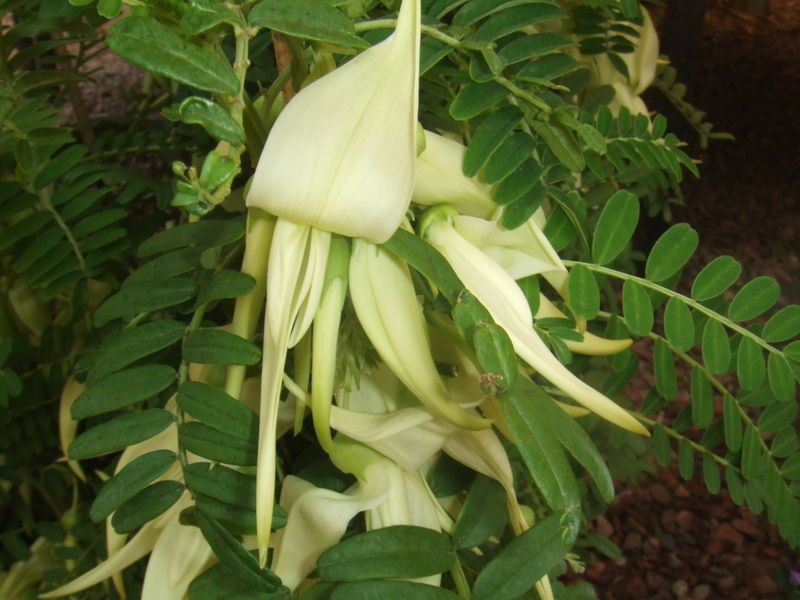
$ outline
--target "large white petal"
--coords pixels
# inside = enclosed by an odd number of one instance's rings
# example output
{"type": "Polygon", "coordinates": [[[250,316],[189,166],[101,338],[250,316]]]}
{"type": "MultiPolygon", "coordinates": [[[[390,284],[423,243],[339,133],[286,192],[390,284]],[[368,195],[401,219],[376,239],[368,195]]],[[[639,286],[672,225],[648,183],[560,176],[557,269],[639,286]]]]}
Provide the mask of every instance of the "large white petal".
{"type": "Polygon", "coordinates": [[[248,206],[256,206],[285,219],[344,235],[382,242],[389,238],[400,224],[410,202],[413,185],[416,154],[420,28],[420,0],[403,0],[396,31],[388,38],[302,90],[283,110],[271,131],[258,164],[247,199],[248,206]]]}

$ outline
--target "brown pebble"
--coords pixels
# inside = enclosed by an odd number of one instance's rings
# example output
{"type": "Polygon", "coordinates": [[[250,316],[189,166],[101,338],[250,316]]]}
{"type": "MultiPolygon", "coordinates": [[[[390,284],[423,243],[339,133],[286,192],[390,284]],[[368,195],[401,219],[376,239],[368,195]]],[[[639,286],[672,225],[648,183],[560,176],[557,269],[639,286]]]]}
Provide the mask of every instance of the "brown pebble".
{"type": "Polygon", "coordinates": [[[678,485],[675,491],[675,495],[680,498],[687,498],[691,497],[691,493],[689,491],[686,487],[682,485],[678,485]]]}
{"type": "Polygon", "coordinates": [[[730,575],[725,577],[718,580],[718,585],[721,590],[728,590],[733,589],[736,585],[736,579],[734,575],[730,575]]]}
{"type": "Polygon", "coordinates": [[[627,550],[639,549],[642,545],[642,537],[639,533],[631,532],[625,538],[623,544],[623,548],[627,550]]]}
{"type": "Polygon", "coordinates": [[[695,600],[706,600],[711,595],[712,589],[710,585],[706,584],[701,584],[696,586],[692,592],[692,598],[695,600]]]}
{"type": "Polygon", "coordinates": [[[673,498],[666,487],[660,484],[653,484],[649,489],[652,498],[660,503],[665,504],[669,504],[673,498]]]}
{"type": "Polygon", "coordinates": [[[744,519],[734,519],[731,523],[735,529],[744,534],[759,539],[763,537],[763,531],[753,523],[744,519]]]}
{"type": "Polygon", "coordinates": [[[694,523],[694,515],[687,510],[682,510],[677,513],[676,518],[676,522],[678,526],[681,530],[687,531],[691,529],[694,523]]]}
{"type": "Polygon", "coordinates": [[[752,586],[757,592],[763,596],[771,595],[777,593],[778,589],[773,579],[769,575],[764,575],[752,581],[752,586]]]}
{"type": "Polygon", "coordinates": [[[679,579],[674,582],[672,586],[672,590],[675,595],[680,597],[684,596],[688,593],[689,589],[689,585],[685,580],[679,579]]]}
{"type": "Polygon", "coordinates": [[[739,551],[743,545],[744,541],[742,534],[735,529],[728,523],[724,523],[714,530],[713,537],[716,539],[733,546],[739,551]]]}

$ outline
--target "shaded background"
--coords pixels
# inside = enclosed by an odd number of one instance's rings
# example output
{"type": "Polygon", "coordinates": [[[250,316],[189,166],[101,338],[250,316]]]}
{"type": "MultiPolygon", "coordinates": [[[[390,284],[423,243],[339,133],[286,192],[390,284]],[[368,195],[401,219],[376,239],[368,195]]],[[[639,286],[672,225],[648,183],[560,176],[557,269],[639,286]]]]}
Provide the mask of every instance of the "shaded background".
{"type": "MultiPolygon", "coordinates": [[[[716,131],[731,132],[736,142],[712,142],[706,152],[699,149],[693,130],[674,112],[658,91],[650,90],[645,97],[648,105],[663,111],[679,137],[690,142],[690,155],[701,160],[701,180],[687,180],[684,186],[685,206],[675,210],[675,220],[689,222],[700,234],[700,247],[686,271],[691,276],[717,255],[730,254],[743,263],[742,283],[757,275],[772,275],[782,286],[781,304],[800,303],[800,219],[798,215],[800,171],[800,0],[672,0],[661,16],[662,53],[669,54],[681,80],[690,87],[686,99],[706,112],[716,131]]],[[[756,517],[734,505],[725,491],[711,497],[699,477],[689,483],[680,479],[676,463],[636,486],[618,487],[618,498],[608,513],[593,523],[596,530],[610,536],[622,549],[623,557],[613,560],[599,554],[584,576],[594,583],[600,597],[607,599],[691,599],[800,598],[800,586],[791,592],[782,580],[791,569],[800,569],[800,555],[790,551],[764,517],[756,517]]],[[[653,378],[649,371],[650,348],[645,343],[636,348],[642,357],[641,378],[653,378]]],[[[684,390],[661,417],[666,423],[689,399],[684,390]]],[[[645,387],[631,384],[630,393],[641,398],[645,387]]],[[[688,388],[688,374],[682,373],[683,380],[688,388]]]]}

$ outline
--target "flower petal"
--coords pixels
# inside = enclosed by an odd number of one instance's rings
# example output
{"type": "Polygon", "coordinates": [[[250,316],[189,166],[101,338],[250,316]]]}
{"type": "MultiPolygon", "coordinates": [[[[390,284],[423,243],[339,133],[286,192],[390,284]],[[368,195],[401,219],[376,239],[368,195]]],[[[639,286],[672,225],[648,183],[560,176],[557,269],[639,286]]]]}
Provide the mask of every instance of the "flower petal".
{"type": "Polygon", "coordinates": [[[553,355],[532,327],[532,316],[524,295],[516,283],[500,266],[458,234],[450,224],[439,220],[427,229],[428,240],[443,254],[467,288],[487,309],[497,323],[506,330],[518,355],[554,385],[598,415],[626,429],[647,435],[646,429],[633,417],[605,396],[575,376],[553,355]]]}
{"type": "Polygon", "coordinates": [[[352,237],[363,237],[379,243],[389,238],[400,224],[410,202],[413,185],[416,150],[420,32],[420,0],[403,0],[396,31],[385,41],[367,50],[341,67],[311,84],[296,95],[279,116],[269,135],[257,167],[246,203],[291,221],[352,237]]]}
{"type": "Polygon", "coordinates": [[[338,542],[344,534],[351,519],[359,513],[378,505],[388,492],[388,480],[381,468],[367,467],[367,480],[356,485],[344,494],[321,488],[294,476],[288,476],[283,483],[280,503],[289,511],[286,526],[275,534],[275,549],[271,567],[286,586],[295,589],[315,567],[317,559],[321,553],[338,542]]]}
{"type": "Polygon", "coordinates": [[[426,333],[424,320],[407,265],[381,248],[357,239],[353,246],[350,270],[350,292],[358,318],[368,337],[386,364],[412,393],[435,414],[459,426],[474,429],[486,428],[491,424],[474,413],[467,413],[450,397],[434,363],[426,333]]]}

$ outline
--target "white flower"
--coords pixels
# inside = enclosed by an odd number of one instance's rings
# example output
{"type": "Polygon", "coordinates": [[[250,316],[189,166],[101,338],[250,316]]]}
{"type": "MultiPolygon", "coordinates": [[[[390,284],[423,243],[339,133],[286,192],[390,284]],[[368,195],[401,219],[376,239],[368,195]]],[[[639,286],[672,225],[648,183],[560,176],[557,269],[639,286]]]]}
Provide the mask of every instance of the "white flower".
{"type": "Polygon", "coordinates": [[[416,154],[420,28],[420,0],[404,0],[400,9],[396,31],[388,38],[302,90],[281,113],[268,137],[247,197],[247,205],[258,207],[283,219],[352,237],[361,237],[380,243],[389,238],[399,226],[411,200],[416,154]]]}
{"type": "Polygon", "coordinates": [[[507,332],[518,355],[527,363],[553,384],[575,400],[600,416],[624,428],[647,435],[646,429],[633,417],[605,396],[575,376],[552,354],[533,328],[533,319],[526,298],[512,277],[499,265],[483,252],[465,239],[447,221],[442,220],[432,223],[425,233],[429,242],[444,255],[468,290],[486,307],[497,324],[507,332]]]}
{"type": "Polygon", "coordinates": [[[425,149],[417,158],[413,197],[414,203],[425,206],[431,206],[444,203],[452,205],[462,214],[488,218],[496,211],[497,207],[491,197],[491,187],[475,178],[464,176],[462,167],[466,148],[463,144],[429,131],[425,131],[425,149]]]}

